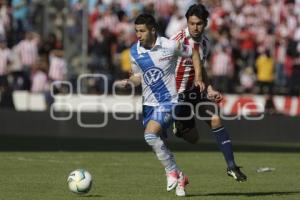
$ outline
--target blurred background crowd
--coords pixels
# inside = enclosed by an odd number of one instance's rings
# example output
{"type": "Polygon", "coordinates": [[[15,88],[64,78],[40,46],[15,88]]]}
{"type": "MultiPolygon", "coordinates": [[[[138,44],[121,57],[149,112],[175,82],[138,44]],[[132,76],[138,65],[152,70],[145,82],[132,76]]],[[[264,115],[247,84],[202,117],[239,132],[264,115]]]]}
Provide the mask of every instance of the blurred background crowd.
{"type": "MultiPolygon", "coordinates": [[[[114,81],[128,77],[130,69],[129,48],[136,40],[133,23],[136,16],[144,11],[153,14],[158,21],[161,35],[170,37],[186,26],[185,12],[189,6],[195,3],[205,3],[210,13],[210,18],[206,33],[211,42],[210,53],[205,67],[216,89],[224,93],[238,93],[292,95],[300,95],[300,0],[175,0],[28,0],[0,0],[0,90],[2,98],[16,90],[26,90],[36,93],[44,93],[49,96],[49,85],[55,81],[69,81],[76,90],[78,75],[89,73],[100,73],[107,77],[110,93],[114,81]]],[[[93,77],[82,82],[83,92],[89,94],[100,94],[103,90],[103,80],[93,77]]],[[[65,92],[69,89],[58,83],[55,87],[55,92],[65,92]]]]}

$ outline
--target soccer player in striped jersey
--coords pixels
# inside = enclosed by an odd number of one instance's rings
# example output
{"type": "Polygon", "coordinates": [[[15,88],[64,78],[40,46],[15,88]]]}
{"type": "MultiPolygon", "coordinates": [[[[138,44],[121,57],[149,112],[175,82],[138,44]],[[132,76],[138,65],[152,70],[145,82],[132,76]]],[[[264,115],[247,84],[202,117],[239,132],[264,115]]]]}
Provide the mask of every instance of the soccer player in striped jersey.
{"type": "MultiPolygon", "coordinates": [[[[180,57],[177,62],[176,75],[176,88],[179,94],[179,106],[177,106],[177,117],[184,118],[187,120],[175,120],[173,131],[175,135],[191,143],[196,143],[199,137],[195,125],[195,113],[209,125],[216,139],[218,145],[223,154],[227,164],[227,174],[240,182],[245,181],[247,179],[246,175],[241,172],[240,168],[236,164],[234,158],[231,141],[228,134],[221,121],[218,111],[219,110],[217,103],[222,100],[222,96],[219,92],[215,91],[208,80],[206,72],[203,67],[202,73],[201,75],[206,85],[208,85],[205,92],[200,92],[200,90],[194,86],[193,82],[200,78],[195,75],[195,68],[193,64],[193,60],[190,58],[180,57]],[[194,106],[187,106],[187,104],[192,105],[194,106]],[[180,105],[181,102],[185,102],[184,103],[180,105]],[[194,116],[191,118],[188,116],[194,116]]],[[[199,51],[201,59],[201,65],[203,66],[209,50],[209,42],[207,38],[204,34],[204,30],[207,24],[209,13],[203,4],[195,4],[190,6],[185,15],[187,20],[188,27],[181,31],[171,38],[172,39],[186,46],[191,46],[199,51]]]]}
{"type": "MultiPolygon", "coordinates": [[[[158,159],[165,168],[167,179],[167,191],[174,189],[177,196],[186,196],[185,187],[188,183],[188,179],[181,171],[176,163],[173,155],[167,147],[164,141],[162,134],[173,122],[172,114],[172,110],[179,100],[175,86],[175,73],[176,63],[179,56],[186,57],[191,57],[196,66],[196,73],[200,73],[200,56],[198,52],[183,46],[179,46],[177,42],[157,35],[157,25],[154,17],[148,14],[140,14],[135,21],[135,29],[138,40],[130,49],[132,68],[132,74],[129,79],[120,82],[120,86],[124,87],[130,83],[136,86],[142,83],[143,97],[143,124],[145,128],[144,133],[145,140],[149,146],[151,146],[158,159]]],[[[196,84],[202,90],[206,89],[204,83],[200,81],[196,84]]]]}
{"type": "Polygon", "coordinates": [[[11,50],[6,46],[6,40],[5,42],[4,38],[0,38],[0,89],[2,85],[3,86],[7,85],[7,80],[8,70],[9,72],[8,67],[11,62],[12,56],[11,50]]]}
{"type": "Polygon", "coordinates": [[[15,48],[17,53],[19,56],[21,62],[21,66],[20,75],[23,80],[23,85],[19,86],[23,89],[30,90],[31,84],[30,76],[32,68],[32,66],[38,59],[38,46],[40,42],[40,36],[37,34],[33,32],[26,32],[25,37],[24,39],[17,44],[15,48]]]}
{"type": "Polygon", "coordinates": [[[50,52],[49,59],[50,64],[49,68],[49,72],[48,75],[51,81],[63,81],[66,79],[67,71],[67,63],[64,58],[64,52],[61,50],[53,50],[50,52]]]}

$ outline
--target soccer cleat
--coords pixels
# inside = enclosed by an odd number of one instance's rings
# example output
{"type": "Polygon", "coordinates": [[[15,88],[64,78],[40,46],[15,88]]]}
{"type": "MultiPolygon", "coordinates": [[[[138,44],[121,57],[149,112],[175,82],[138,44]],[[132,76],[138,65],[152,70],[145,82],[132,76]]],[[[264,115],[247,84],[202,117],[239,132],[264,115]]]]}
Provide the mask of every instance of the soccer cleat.
{"type": "Polygon", "coordinates": [[[229,177],[230,176],[233,177],[236,181],[241,182],[243,182],[247,180],[247,176],[242,172],[241,173],[240,167],[236,167],[238,166],[234,167],[233,169],[227,169],[227,173],[229,177]]]}
{"type": "Polygon", "coordinates": [[[186,196],[185,188],[188,183],[189,183],[188,178],[188,177],[181,172],[180,171],[178,182],[176,189],[176,196],[178,196],[182,197],[186,196]]]}
{"type": "Polygon", "coordinates": [[[179,176],[177,171],[173,171],[171,172],[166,174],[167,178],[167,190],[168,192],[172,190],[177,186],[178,182],[178,180],[179,176]]]}

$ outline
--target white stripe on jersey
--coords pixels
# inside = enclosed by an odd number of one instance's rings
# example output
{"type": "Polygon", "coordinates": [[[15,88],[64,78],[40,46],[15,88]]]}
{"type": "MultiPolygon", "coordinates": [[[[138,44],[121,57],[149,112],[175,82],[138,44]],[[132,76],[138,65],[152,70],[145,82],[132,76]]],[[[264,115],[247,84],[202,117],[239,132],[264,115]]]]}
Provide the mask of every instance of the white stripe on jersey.
{"type": "Polygon", "coordinates": [[[11,55],[11,51],[7,48],[3,49],[0,49],[0,75],[6,75],[8,70],[8,62],[10,59],[11,55]]]}
{"type": "Polygon", "coordinates": [[[139,45],[139,42],[133,45],[131,49],[132,70],[134,74],[142,75],[143,101],[143,105],[154,106],[158,106],[165,103],[177,103],[178,97],[175,86],[175,70],[177,58],[177,46],[176,42],[162,37],[158,37],[156,41],[155,45],[151,50],[147,50],[139,45]]]}
{"type": "Polygon", "coordinates": [[[50,56],[50,61],[49,74],[48,74],[50,79],[55,80],[63,80],[65,75],[66,75],[67,71],[67,66],[66,61],[62,58],[55,56],[50,56]]]}
{"type": "Polygon", "coordinates": [[[31,92],[44,92],[46,90],[47,86],[47,76],[44,72],[40,71],[35,72],[32,76],[32,79],[31,92]]]}
{"type": "MultiPolygon", "coordinates": [[[[194,68],[192,63],[192,59],[191,57],[189,58],[179,57],[177,62],[176,73],[176,88],[179,93],[181,93],[188,89],[192,86],[194,78],[194,68]]],[[[172,37],[171,38],[171,39],[176,41],[184,45],[185,45],[198,49],[202,62],[204,63],[208,55],[209,49],[209,41],[208,39],[204,34],[200,42],[195,42],[192,38],[189,33],[188,28],[187,28],[183,30],[182,30],[172,37]]]]}
{"type": "Polygon", "coordinates": [[[92,28],[92,34],[93,38],[96,38],[102,36],[101,29],[107,28],[109,31],[114,33],[117,32],[117,24],[119,23],[118,18],[114,15],[110,15],[112,16],[105,16],[95,22],[92,28]]]}
{"type": "Polygon", "coordinates": [[[212,59],[212,64],[211,62],[212,68],[212,75],[217,76],[226,76],[231,72],[232,68],[232,62],[231,58],[229,54],[224,52],[217,52],[213,54],[212,59]]]}
{"type": "Polygon", "coordinates": [[[38,57],[38,50],[37,41],[33,39],[34,40],[24,40],[20,42],[17,46],[17,51],[19,52],[21,60],[21,64],[30,66],[34,64],[37,61],[38,57]]]}

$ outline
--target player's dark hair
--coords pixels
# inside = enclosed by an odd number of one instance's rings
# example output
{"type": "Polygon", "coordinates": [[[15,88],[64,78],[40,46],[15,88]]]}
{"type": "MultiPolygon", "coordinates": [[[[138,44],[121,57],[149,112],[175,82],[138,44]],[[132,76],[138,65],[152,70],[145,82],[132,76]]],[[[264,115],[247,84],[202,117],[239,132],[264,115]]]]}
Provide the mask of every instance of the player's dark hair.
{"type": "Polygon", "coordinates": [[[199,17],[197,18],[202,19],[207,25],[208,16],[209,18],[209,13],[205,6],[202,4],[192,4],[194,5],[190,6],[185,15],[185,16],[188,21],[189,17],[194,16],[199,17]]]}
{"type": "Polygon", "coordinates": [[[143,14],[141,14],[136,18],[135,23],[136,25],[140,25],[144,24],[149,28],[147,29],[151,29],[154,28],[157,32],[158,27],[157,23],[155,19],[152,15],[145,13],[143,14]]]}

